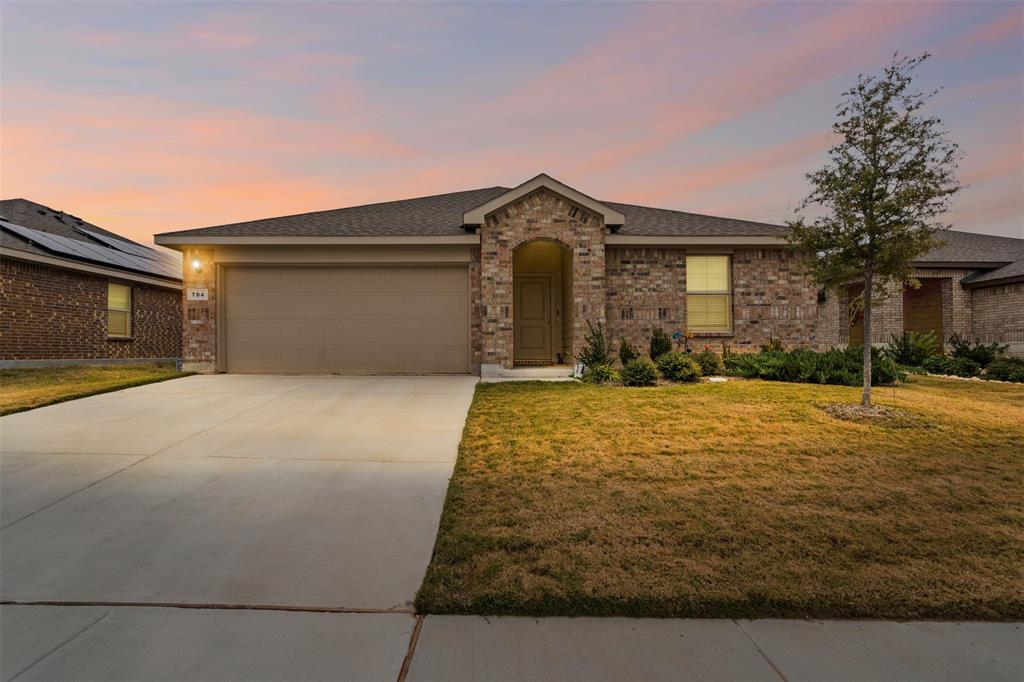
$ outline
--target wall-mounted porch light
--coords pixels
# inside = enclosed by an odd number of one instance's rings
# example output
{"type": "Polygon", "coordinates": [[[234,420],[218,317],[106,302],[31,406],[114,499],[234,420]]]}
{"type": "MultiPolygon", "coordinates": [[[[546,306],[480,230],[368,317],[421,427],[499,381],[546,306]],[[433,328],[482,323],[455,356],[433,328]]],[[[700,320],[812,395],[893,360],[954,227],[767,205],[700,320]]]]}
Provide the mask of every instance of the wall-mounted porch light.
{"type": "Polygon", "coordinates": [[[199,273],[202,269],[202,264],[201,259],[195,258],[191,262],[191,266],[194,272],[199,273]]]}

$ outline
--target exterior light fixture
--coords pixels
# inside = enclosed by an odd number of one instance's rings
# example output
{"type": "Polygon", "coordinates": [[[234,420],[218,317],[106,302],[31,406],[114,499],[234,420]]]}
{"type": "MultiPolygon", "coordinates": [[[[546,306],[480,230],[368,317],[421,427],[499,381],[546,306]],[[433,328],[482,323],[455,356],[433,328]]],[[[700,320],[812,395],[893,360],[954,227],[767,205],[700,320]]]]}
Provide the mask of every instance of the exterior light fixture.
{"type": "Polygon", "coordinates": [[[196,272],[201,272],[202,268],[202,263],[200,259],[196,258],[191,261],[191,265],[192,269],[196,272]]]}

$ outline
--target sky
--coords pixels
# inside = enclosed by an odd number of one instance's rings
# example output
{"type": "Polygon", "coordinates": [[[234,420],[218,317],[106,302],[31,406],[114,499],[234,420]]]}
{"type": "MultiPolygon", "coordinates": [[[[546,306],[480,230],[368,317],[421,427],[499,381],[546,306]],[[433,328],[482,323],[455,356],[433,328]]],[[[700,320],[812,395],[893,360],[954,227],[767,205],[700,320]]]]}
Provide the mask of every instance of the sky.
{"type": "Polygon", "coordinates": [[[805,174],[824,164],[838,97],[863,73],[880,72],[894,53],[934,55],[917,72],[921,89],[943,88],[928,107],[965,151],[958,175],[965,186],[947,220],[960,230],[1024,237],[1024,2],[771,3],[495,3],[187,2],[58,3],[2,1],[0,11],[0,196],[29,198],[145,243],[159,232],[499,185],[514,186],[543,171],[594,198],[777,223],[785,221],[808,191],[805,174]]]}

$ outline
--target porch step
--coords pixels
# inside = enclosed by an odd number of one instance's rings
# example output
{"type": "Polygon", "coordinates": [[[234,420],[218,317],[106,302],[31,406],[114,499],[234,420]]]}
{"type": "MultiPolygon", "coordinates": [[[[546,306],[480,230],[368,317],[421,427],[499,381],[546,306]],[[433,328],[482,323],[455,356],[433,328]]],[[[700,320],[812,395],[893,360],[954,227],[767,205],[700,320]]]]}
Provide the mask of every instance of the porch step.
{"type": "Polygon", "coordinates": [[[496,364],[486,364],[481,366],[481,379],[486,380],[542,380],[555,381],[560,380],[569,381],[573,380],[572,375],[573,367],[569,365],[555,365],[531,367],[517,367],[509,369],[496,364]]]}

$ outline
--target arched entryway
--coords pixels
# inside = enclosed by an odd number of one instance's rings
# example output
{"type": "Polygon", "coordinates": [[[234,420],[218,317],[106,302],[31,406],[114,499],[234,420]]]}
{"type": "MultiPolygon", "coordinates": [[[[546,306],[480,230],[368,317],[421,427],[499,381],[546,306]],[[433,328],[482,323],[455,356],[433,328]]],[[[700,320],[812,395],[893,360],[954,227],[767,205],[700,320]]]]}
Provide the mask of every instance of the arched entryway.
{"type": "Polygon", "coordinates": [[[539,239],[523,243],[513,251],[513,360],[515,365],[532,366],[567,363],[572,355],[573,327],[573,312],[572,253],[567,247],[553,240],[539,239]]]}

